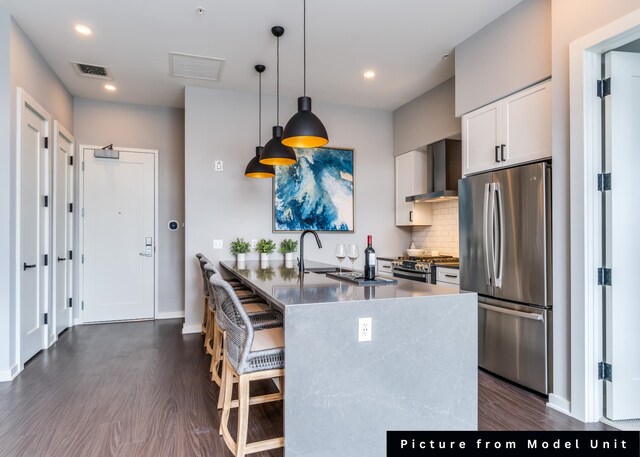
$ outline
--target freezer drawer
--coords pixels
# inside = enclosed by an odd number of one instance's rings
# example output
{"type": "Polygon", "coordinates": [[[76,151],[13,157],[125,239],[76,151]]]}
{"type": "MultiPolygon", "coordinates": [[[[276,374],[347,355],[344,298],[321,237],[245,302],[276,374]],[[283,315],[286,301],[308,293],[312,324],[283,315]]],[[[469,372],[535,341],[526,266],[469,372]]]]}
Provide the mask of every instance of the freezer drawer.
{"type": "Polygon", "coordinates": [[[489,371],[543,394],[548,394],[550,388],[549,337],[551,310],[500,302],[483,297],[479,297],[478,323],[479,327],[479,366],[489,371]]]}

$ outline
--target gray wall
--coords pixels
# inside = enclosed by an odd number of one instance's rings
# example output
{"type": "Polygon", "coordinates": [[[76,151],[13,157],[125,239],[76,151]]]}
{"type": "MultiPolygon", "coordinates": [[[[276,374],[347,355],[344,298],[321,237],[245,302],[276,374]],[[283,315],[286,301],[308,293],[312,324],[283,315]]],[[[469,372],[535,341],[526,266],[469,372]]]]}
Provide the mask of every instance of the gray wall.
{"type": "Polygon", "coordinates": [[[106,145],[112,143],[117,146],[158,150],[159,163],[158,228],[159,235],[157,256],[158,262],[159,301],[158,305],[159,317],[174,317],[183,310],[184,286],[183,266],[184,262],[184,228],[172,232],[167,229],[167,222],[173,219],[184,222],[184,110],[178,109],[106,102],[77,98],[74,101],[74,110],[76,141],[78,145],[106,145]]]}
{"type": "Polygon", "coordinates": [[[571,347],[570,318],[570,245],[569,140],[569,43],[639,8],[638,0],[618,0],[606,3],[606,8],[600,0],[554,0],[552,4],[552,72],[553,76],[552,101],[553,197],[554,291],[554,394],[563,399],[569,401],[571,397],[570,352],[571,347]]]}
{"type": "Polygon", "coordinates": [[[455,117],[454,111],[455,97],[455,78],[451,78],[415,99],[398,108],[393,113],[394,154],[398,155],[432,143],[461,133],[461,124],[460,119],[455,117]]]}
{"type": "MultiPolygon", "coordinates": [[[[214,261],[233,258],[229,252],[229,242],[239,236],[248,240],[266,237],[279,241],[287,237],[299,238],[299,234],[272,234],[272,181],[250,179],[243,176],[245,167],[254,154],[257,143],[257,95],[195,87],[187,87],[185,101],[185,211],[186,224],[185,257],[185,331],[198,331],[202,315],[201,280],[194,254],[202,252],[214,261]],[[214,160],[224,160],[224,172],[214,172],[214,160]],[[213,250],[213,239],[223,239],[224,250],[213,250]]],[[[335,243],[357,242],[362,251],[366,244],[366,234],[372,234],[377,255],[396,255],[410,244],[410,234],[395,227],[392,112],[323,103],[314,100],[314,111],[323,121],[330,135],[330,146],[355,148],[355,233],[342,234],[332,233],[320,233],[324,248],[319,250],[311,239],[307,239],[305,253],[307,258],[337,264],[334,254],[335,243]]],[[[269,139],[275,112],[274,96],[263,96],[263,144],[269,139]]],[[[281,124],[285,124],[295,110],[296,100],[288,98],[281,98],[281,124]]],[[[258,258],[252,252],[247,258],[258,258]]]]}
{"type": "Polygon", "coordinates": [[[455,109],[456,117],[464,114],[547,78],[551,75],[551,0],[525,0],[466,40],[455,48],[455,68],[456,80],[455,109]]]}
{"type": "MultiPolygon", "coordinates": [[[[14,173],[16,161],[16,116],[17,88],[21,87],[52,115],[52,120],[58,120],[64,127],[73,133],[73,104],[72,97],[39,53],[33,44],[13,19],[8,20],[3,15],[2,34],[9,33],[10,56],[8,60],[0,61],[0,68],[8,65],[10,74],[10,108],[9,121],[10,143],[7,160],[2,160],[4,166],[9,166],[8,173],[10,177],[7,195],[3,192],[3,198],[8,195],[10,210],[6,211],[4,199],[0,206],[5,222],[2,229],[2,247],[8,238],[11,247],[9,257],[1,257],[8,262],[8,267],[5,264],[0,268],[3,284],[7,276],[3,272],[8,268],[10,277],[8,288],[2,287],[3,294],[9,290],[9,320],[12,324],[7,338],[7,333],[0,333],[0,352],[9,351],[8,365],[0,366],[0,372],[12,368],[17,364],[15,319],[17,310],[15,299],[15,273],[14,268],[17,252],[15,248],[15,226],[16,178],[14,173]]],[[[7,314],[6,304],[2,303],[0,312],[3,321],[7,314]]],[[[0,51],[0,55],[5,52],[6,34],[0,40],[4,51],[0,51]]],[[[0,359],[0,363],[8,363],[4,354],[0,359]]],[[[52,122],[49,133],[51,137],[53,126],[52,122]]],[[[0,114],[0,122],[4,115],[0,114]]],[[[3,175],[7,169],[3,168],[3,175]]],[[[6,154],[3,148],[2,154],[6,154]]]]}

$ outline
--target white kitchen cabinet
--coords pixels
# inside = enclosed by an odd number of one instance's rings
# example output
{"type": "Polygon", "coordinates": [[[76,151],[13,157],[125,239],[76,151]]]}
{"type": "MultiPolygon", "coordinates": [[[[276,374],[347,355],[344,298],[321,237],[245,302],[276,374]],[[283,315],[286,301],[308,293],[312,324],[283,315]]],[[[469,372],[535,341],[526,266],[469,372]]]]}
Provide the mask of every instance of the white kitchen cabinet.
{"type": "Polygon", "coordinates": [[[526,89],[479,109],[462,116],[463,175],[487,171],[551,157],[551,81],[547,81],[526,89]]]}
{"type": "Polygon", "coordinates": [[[436,284],[451,287],[459,288],[459,269],[451,268],[436,267],[436,284]]]}
{"type": "Polygon", "coordinates": [[[395,184],[396,206],[396,226],[409,226],[432,225],[432,217],[431,204],[423,203],[406,202],[406,197],[427,192],[427,161],[425,152],[417,151],[411,151],[395,157],[395,184]]]}
{"type": "Polygon", "coordinates": [[[378,258],[376,262],[377,263],[376,268],[377,274],[382,276],[391,277],[393,276],[392,267],[392,262],[391,260],[383,259],[378,258]]]}

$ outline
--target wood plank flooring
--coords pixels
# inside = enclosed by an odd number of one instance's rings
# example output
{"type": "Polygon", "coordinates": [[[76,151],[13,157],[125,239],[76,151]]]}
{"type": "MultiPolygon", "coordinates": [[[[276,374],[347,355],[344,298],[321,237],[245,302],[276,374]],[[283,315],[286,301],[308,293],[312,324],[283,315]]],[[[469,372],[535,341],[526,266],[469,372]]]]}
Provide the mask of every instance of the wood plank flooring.
{"type": "MultiPolygon", "coordinates": [[[[0,455],[4,457],[102,457],[231,456],[218,432],[219,414],[215,407],[219,388],[208,377],[209,357],[204,355],[201,335],[182,335],[180,320],[78,326],[65,332],[54,346],[38,355],[27,364],[23,373],[11,383],[0,383],[0,455]]],[[[479,376],[479,429],[484,430],[601,430],[608,428],[602,424],[583,424],[545,406],[545,399],[480,371],[479,376]]],[[[275,437],[282,433],[282,402],[251,406],[249,441],[275,437]]],[[[270,381],[254,385],[255,394],[275,392],[275,387],[270,381]]],[[[260,457],[284,455],[282,449],[255,454],[260,457]]],[[[231,422],[235,425],[236,417],[232,411],[231,422]]]]}

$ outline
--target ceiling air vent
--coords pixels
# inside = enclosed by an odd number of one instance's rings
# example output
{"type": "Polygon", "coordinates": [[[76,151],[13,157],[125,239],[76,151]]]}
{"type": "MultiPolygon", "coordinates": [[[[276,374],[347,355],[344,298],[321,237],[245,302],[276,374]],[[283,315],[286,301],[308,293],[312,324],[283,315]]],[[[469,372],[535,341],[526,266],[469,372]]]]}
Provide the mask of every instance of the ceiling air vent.
{"type": "Polygon", "coordinates": [[[80,76],[103,79],[109,80],[113,80],[113,77],[110,71],[107,67],[99,65],[76,62],[72,61],[71,63],[76,71],[80,76]]]}
{"type": "Polygon", "coordinates": [[[225,59],[216,58],[192,55],[170,52],[171,75],[175,77],[202,79],[213,81],[220,81],[222,73],[224,67],[225,59]]]}

